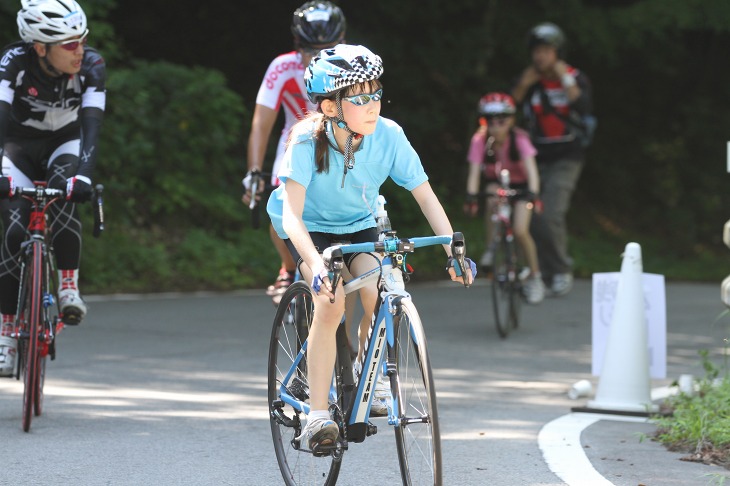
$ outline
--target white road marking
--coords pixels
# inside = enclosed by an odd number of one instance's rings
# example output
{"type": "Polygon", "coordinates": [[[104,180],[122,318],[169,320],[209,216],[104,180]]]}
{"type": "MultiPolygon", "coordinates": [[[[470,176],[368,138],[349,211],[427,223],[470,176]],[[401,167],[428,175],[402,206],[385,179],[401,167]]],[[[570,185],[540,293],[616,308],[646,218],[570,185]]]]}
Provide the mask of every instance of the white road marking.
{"type": "MultiPolygon", "coordinates": [[[[598,421],[605,420],[645,423],[648,418],[605,414],[583,413],[570,413],[545,424],[538,434],[538,444],[544,459],[550,470],[559,477],[569,486],[612,486],[613,484],[595,470],[581,445],[580,438],[583,430],[598,421]]],[[[663,387],[652,390],[651,394],[652,400],[659,400],[677,392],[677,387],[663,387]]]]}

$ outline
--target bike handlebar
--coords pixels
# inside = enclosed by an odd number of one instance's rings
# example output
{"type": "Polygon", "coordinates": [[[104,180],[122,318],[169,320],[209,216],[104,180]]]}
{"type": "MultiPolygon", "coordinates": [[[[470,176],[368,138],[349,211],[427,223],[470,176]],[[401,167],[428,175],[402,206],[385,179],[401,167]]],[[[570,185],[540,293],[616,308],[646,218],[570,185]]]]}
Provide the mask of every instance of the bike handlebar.
{"type": "Polygon", "coordinates": [[[335,245],[324,250],[323,257],[326,257],[327,251],[331,252],[335,249],[340,249],[343,254],[375,252],[382,253],[411,252],[417,248],[441,244],[450,245],[454,236],[442,235],[440,236],[419,237],[407,238],[388,238],[382,241],[335,245]]]}
{"type": "MultiPolygon", "coordinates": [[[[43,201],[47,199],[56,199],[61,198],[65,199],[67,193],[65,189],[49,188],[43,183],[36,182],[34,187],[15,187],[13,197],[22,197],[29,198],[35,201],[43,201]]],[[[104,230],[103,197],[102,199],[104,187],[102,184],[97,184],[94,189],[92,196],[94,215],[94,226],[92,232],[93,236],[98,238],[104,230]]]]}
{"type": "Polygon", "coordinates": [[[534,194],[530,191],[525,189],[500,188],[495,192],[488,192],[484,193],[487,198],[493,198],[506,197],[510,199],[515,199],[534,194]]]}
{"type": "MultiPolygon", "coordinates": [[[[465,240],[462,232],[455,232],[452,236],[444,235],[406,238],[386,237],[383,241],[336,245],[326,248],[323,252],[323,261],[328,270],[333,289],[335,289],[341,277],[341,272],[344,266],[344,254],[375,252],[380,253],[411,253],[417,248],[438,245],[450,245],[453,257],[457,262],[457,276],[465,276],[467,267],[465,262],[466,254],[465,240]]],[[[469,286],[467,279],[463,278],[465,287],[469,286]]]]}
{"type": "Polygon", "coordinates": [[[258,229],[260,226],[260,213],[259,202],[256,197],[259,192],[259,187],[265,187],[265,182],[263,178],[268,175],[258,170],[253,170],[248,173],[251,177],[251,186],[250,184],[251,199],[249,203],[249,208],[252,212],[252,225],[253,229],[258,229]]]}
{"type": "Polygon", "coordinates": [[[40,185],[36,185],[35,187],[16,187],[13,192],[13,195],[20,197],[24,196],[31,197],[35,199],[53,198],[66,196],[66,190],[50,188],[40,185]]]}

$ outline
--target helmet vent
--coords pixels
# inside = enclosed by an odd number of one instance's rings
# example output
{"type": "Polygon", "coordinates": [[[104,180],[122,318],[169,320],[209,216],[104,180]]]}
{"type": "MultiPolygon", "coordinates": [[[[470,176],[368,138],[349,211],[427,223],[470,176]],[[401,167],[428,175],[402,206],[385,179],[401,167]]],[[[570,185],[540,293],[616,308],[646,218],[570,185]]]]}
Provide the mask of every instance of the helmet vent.
{"type": "MultiPolygon", "coordinates": [[[[350,63],[343,59],[332,59],[328,61],[331,64],[342,69],[347,70],[349,71],[353,69],[353,67],[350,63]]],[[[360,59],[362,59],[361,56],[360,59]]]]}

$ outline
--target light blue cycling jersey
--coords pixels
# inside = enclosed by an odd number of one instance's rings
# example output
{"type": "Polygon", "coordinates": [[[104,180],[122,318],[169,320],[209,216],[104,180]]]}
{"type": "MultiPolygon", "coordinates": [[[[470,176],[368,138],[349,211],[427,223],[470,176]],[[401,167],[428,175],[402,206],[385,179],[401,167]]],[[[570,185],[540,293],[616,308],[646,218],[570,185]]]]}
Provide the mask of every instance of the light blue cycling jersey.
{"type": "MultiPolygon", "coordinates": [[[[419,157],[407,139],[401,127],[393,121],[380,116],[374,134],[365,136],[355,154],[354,168],[348,170],[342,187],[344,167],[344,155],[331,146],[329,150],[329,172],[317,173],[314,157],[314,141],[312,137],[314,123],[302,123],[295,126],[292,138],[297,143],[292,143],[286,150],[278,176],[282,183],[270,196],[267,206],[267,210],[277,234],[283,239],[288,238],[282,226],[283,192],[287,180],[292,179],[307,189],[302,219],[309,232],[321,232],[335,234],[348,234],[376,226],[374,214],[376,201],[381,185],[390,177],[399,185],[410,191],[428,180],[419,157]]],[[[335,144],[331,131],[327,131],[331,141],[335,144]]]]}

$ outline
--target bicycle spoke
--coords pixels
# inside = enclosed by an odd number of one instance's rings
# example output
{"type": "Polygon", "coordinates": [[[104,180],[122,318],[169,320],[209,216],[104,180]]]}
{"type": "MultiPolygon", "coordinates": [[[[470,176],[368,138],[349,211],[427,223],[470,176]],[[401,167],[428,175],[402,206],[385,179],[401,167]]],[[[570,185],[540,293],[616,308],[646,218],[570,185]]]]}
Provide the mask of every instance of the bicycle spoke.
{"type": "Polygon", "coordinates": [[[439,427],[434,383],[427,352],[426,340],[418,313],[411,302],[405,300],[402,304],[402,313],[396,325],[396,333],[395,348],[398,374],[397,379],[392,381],[393,395],[398,398],[398,414],[401,424],[395,427],[396,440],[403,484],[415,485],[441,485],[441,455],[439,427]]]}
{"type": "Polygon", "coordinates": [[[316,457],[302,444],[301,448],[294,447],[294,439],[301,431],[303,415],[290,406],[281,402],[279,390],[283,386],[294,395],[303,393],[308,387],[305,356],[294,369],[288,383],[285,379],[295,365],[298,356],[306,339],[311,322],[313,305],[309,287],[303,282],[295,282],[284,293],[278,307],[273,327],[269,351],[268,386],[268,396],[271,430],[277,459],[285,484],[289,486],[335,484],[341,463],[332,456],[316,457]]]}

